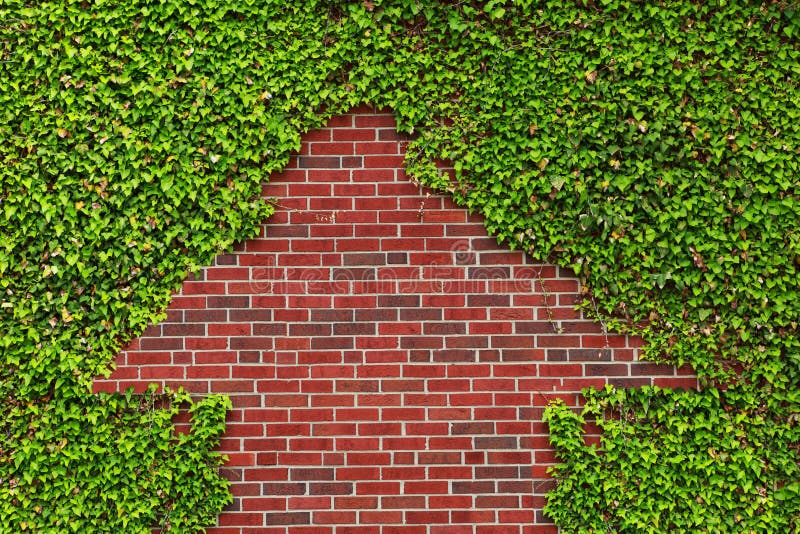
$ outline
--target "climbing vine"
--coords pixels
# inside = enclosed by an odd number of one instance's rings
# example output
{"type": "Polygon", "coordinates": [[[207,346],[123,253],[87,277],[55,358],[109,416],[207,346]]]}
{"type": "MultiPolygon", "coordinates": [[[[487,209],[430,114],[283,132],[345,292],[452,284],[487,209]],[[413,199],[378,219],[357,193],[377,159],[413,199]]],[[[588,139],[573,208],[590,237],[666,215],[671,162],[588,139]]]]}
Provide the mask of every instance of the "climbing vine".
{"type": "Polygon", "coordinates": [[[185,392],[168,392],[157,395],[152,389],[143,395],[118,395],[78,396],[60,395],[32,402],[10,401],[3,407],[10,412],[4,416],[4,431],[14,438],[13,451],[5,450],[12,465],[4,465],[0,499],[4,529],[16,532],[149,532],[151,526],[165,531],[191,532],[214,523],[221,507],[231,502],[227,481],[220,478],[217,470],[223,459],[210,452],[225,427],[224,418],[230,403],[225,396],[209,396],[193,404],[185,392]],[[192,434],[176,432],[174,420],[187,406],[192,424],[192,434]]]}
{"type": "MultiPolygon", "coordinates": [[[[224,483],[211,474],[220,460],[210,452],[225,403],[214,398],[202,405],[208,421],[183,438],[170,430],[166,406],[143,410],[123,397],[87,397],[91,379],[104,372],[121,346],[163,315],[171,293],[187,273],[251,235],[271,209],[259,196],[261,183],[285,165],[304,132],[364,101],[394,109],[401,129],[419,134],[409,148],[408,172],[486,217],[488,232],[537,258],[571,267],[585,282],[588,310],[617,330],[643,334],[647,359],[692,364],[703,380],[704,390],[692,395],[668,391],[614,393],[600,411],[590,395],[585,416],[604,422],[608,434],[597,450],[564,436],[581,423],[556,406],[549,414],[553,439],[564,463],[557,471],[559,481],[587,500],[601,487],[623,488],[627,498],[603,508],[604,525],[624,531],[634,528],[625,517],[638,517],[676,495],[642,490],[627,477],[628,469],[656,469],[638,456],[610,454],[628,434],[614,431],[605,410],[619,414],[650,403],[677,406],[673,414],[630,417],[627,428],[679,444],[687,454],[706,454],[700,434],[707,425],[736,425],[739,445],[770,469],[743,470],[745,480],[720,478],[720,492],[734,492],[742,498],[711,496],[691,509],[696,520],[766,513],[779,525],[796,525],[800,503],[797,462],[800,350],[798,327],[800,93],[800,16],[795,2],[493,1],[278,1],[169,0],[32,2],[0,1],[0,299],[0,375],[4,404],[0,437],[0,521],[17,529],[89,528],[73,517],[115,526],[112,510],[87,512],[105,496],[126,510],[145,502],[166,502],[183,511],[165,522],[142,511],[138,531],[150,522],[166,529],[192,529],[208,522],[227,499],[224,483]],[[152,484],[101,483],[100,464],[114,461],[106,436],[125,421],[126,465],[135,471],[159,473],[152,484]],[[765,499],[781,499],[753,509],[752,489],[765,487],[765,499]],[[441,159],[453,160],[455,174],[441,177],[434,164],[441,159]],[[742,436],[759,436],[761,419],[772,434],[757,445],[742,436]],[[162,426],[157,434],[134,430],[156,418],[162,426]],[[192,464],[206,483],[176,473],[192,464]],[[704,416],[671,433],[675,420],[704,416]],[[180,439],[185,457],[165,445],[180,439]],[[580,482],[590,467],[597,479],[580,482]],[[62,484],[46,483],[56,472],[62,484]]],[[[547,507],[566,530],[600,529],[556,489],[547,507]]],[[[718,520],[710,530],[743,530],[752,520],[718,520]]]]}
{"type": "Polygon", "coordinates": [[[713,388],[700,392],[678,392],[649,387],[638,390],[616,390],[608,386],[604,391],[586,391],[586,405],[580,415],[558,403],[544,416],[551,429],[551,440],[567,461],[556,469],[556,476],[565,476],[549,495],[545,510],[566,532],[798,532],[796,446],[797,434],[786,408],[775,402],[766,407],[753,400],[757,397],[734,390],[722,391],[713,388]],[[587,445],[582,436],[583,425],[591,419],[602,432],[599,443],[587,445]]]}

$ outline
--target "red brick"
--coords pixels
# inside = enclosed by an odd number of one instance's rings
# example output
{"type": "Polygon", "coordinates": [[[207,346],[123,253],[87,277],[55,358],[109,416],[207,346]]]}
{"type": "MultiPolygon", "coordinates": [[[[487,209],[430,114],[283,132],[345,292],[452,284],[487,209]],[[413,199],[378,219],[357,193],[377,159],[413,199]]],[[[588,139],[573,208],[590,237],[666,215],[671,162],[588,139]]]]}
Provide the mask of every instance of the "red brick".
{"type": "Polygon", "coordinates": [[[252,513],[230,512],[220,517],[219,522],[220,526],[229,526],[233,525],[238,526],[259,526],[263,525],[264,519],[264,513],[252,513]]]}
{"type": "Polygon", "coordinates": [[[223,295],[226,291],[226,287],[224,283],[220,282],[201,282],[189,281],[184,283],[181,289],[181,293],[184,295],[223,295]]]}
{"type": "Polygon", "coordinates": [[[184,378],[184,369],[179,367],[163,366],[147,366],[145,367],[141,367],[139,371],[139,377],[143,380],[149,381],[150,380],[154,380],[177,379],[184,378]]]}
{"type": "MultiPolygon", "coordinates": [[[[355,145],[351,142],[336,142],[330,143],[320,142],[310,143],[310,155],[351,155],[355,154],[355,145]]],[[[364,144],[361,142],[358,147],[364,144]]],[[[292,192],[292,194],[297,194],[299,193],[292,192]]]]}
{"type": "Polygon", "coordinates": [[[378,498],[373,496],[367,497],[357,497],[337,497],[334,499],[335,509],[356,509],[360,510],[371,509],[376,509],[378,506],[378,498]]]}
{"type": "Polygon", "coordinates": [[[335,524],[353,524],[357,522],[357,512],[329,511],[314,511],[312,514],[312,522],[314,525],[335,524]]]}
{"type": "Polygon", "coordinates": [[[430,508],[470,508],[472,505],[472,498],[468,496],[444,496],[434,495],[429,498],[429,504],[430,508]]]}
{"type": "Polygon", "coordinates": [[[359,522],[362,524],[371,524],[388,525],[394,523],[402,523],[403,519],[403,512],[399,511],[372,511],[368,510],[359,512],[359,522]]]}
{"type": "MultiPolygon", "coordinates": [[[[477,525],[476,528],[475,534],[520,534],[520,526],[516,525],[477,525]]],[[[534,533],[538,533],[538,531],[534,531],[534,533]]]]}
{"type": "Polygon", "coordinates": [[[400,155],[396,156],[388,155],[369,155],[362,158],[364,159],[363,163],[364,167],[380,169],[380,168],[393,169],[401,167],[404,161],[404,156],[400,155]]]}
{"type": "Polygon", "coordinates": [[[378,115],[372,115],[367,114],[363,115],[355,115],[355,128],[362,128],[367,127],[371,128],[386,127],[395,127],[395,120],[392,114],[378,115]]]}
{"type": "Polygon", "coordinates": [[[336,131],[329,128],[321,128],[323,129],[313,130],[308,132],[304,135],[304,139],[306,142],[329,141],[331,138],[332,132],[336,131]]]}
{"type": "Polygon", "coordinates": [[[376,139],[376,130],[373,128],[353,128],[343,129],[339,128],[333,130],[333,141],[372,141],[376,139]]]}
{"type": "MultiPolygon", "coordinates": [[[[127,358],[126,365],[130,366],[153,365],[168,365],[172,363],[172,352],[153,352],[135,351],[127,353],[127,358]]],[[[117,371],[116,376],[120,377],[120,371],[117,371]]]]}

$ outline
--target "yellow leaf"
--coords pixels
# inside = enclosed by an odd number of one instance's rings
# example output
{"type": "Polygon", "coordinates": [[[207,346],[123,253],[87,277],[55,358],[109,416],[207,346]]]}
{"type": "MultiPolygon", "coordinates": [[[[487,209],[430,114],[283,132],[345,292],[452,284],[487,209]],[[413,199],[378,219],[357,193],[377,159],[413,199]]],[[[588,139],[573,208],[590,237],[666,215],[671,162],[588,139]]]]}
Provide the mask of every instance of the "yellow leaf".
{"type": "Polygon", "coordinates": [[[598,76],[598,74],[597,70],[593,70],[584,74],[585,77],[587,81],[591,84],[595,83],[596,80],[598,76]]]}

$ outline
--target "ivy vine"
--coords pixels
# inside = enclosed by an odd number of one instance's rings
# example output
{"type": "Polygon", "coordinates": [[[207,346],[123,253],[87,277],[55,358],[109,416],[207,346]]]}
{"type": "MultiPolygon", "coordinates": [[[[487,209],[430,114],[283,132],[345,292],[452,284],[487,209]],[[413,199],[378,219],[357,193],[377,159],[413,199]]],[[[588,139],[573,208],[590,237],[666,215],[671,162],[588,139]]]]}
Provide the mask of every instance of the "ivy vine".
{"type": "MultiPolygon", "coordinates": [[[[800,20],[795,2],[597,1],[385,1],[167,0],[38,2],[3,0],[0,10],[0,340],[3,403],[0,439],[0,522],[18,530],[116,525],[112,510],[96,505],[105,497],[127,508],[157,501],[183,511],[161,526],[178,531],[206,525],[228,497],[223,482],[212,474],[220,459],[210,452],[225,403],[212,396],[189,438],[171,433],[167,407],[144,410],[122,396],[88,398],[88,386],[126,342],[160,317],[184,275],[253,233],[271,209],[259,196],[261,183],[285,165],[304,132],[364,101],[395,110],[401,130],[418,132],[406,158],[409,173],[485,216],[489,233],[537,258],[573,268],[584,280],[591,312],[618,330],[643,334],[647,359],[692,364],[703,380],[703,392],[615,392],[588,398],[586,417],[596,417],[607,432],[599,450],[571,438],[581,423],[556,405],[549,413],[552,436],[564,462],[547,511],[569,532],[601,528],[563,496],[569,486],[576,502],[590,502],[606,486],[626,493],[598,512],[604,529],[631,530],[654,510],[681,516],[674,529],[690,529],[704,521],[710,531],[743,531],[760,525],[748,513],[797,529],[800,504],[797,460],[800,365],[798,326],[800,93],[800,20]],[[708,436],[733,427],[741,448],[769,469],[742,469],[744,479],[715,478],[720,489],[690,509],[662,507],[694,483],[678,463],[655,467],[640,456],[618,454],[618,446],[650,435],[689,454],[707,455],[708,436]],[[114,461],[108,440],[125,420],[126,466],[162,481],[140,485],[104,483],[99,465],[114,461]],[[682,407],[664,416],[637,415],[619,432],[603,414],[639,410],[646,404],[682,407]],[[654,471],[681,481],[668,493],[642,489],[625,478],[634,467],[647,481],[654,471]],[[439,176],[434,163],[441,158],[454,161],[455,175],[439,176]],[[176,475],[191,464],[206,482],[176,475]],[[136,430],[155,418],[162,427],[156,434],[136,430]],[[166,451],[176,439],[198,454],[166,451]],[[754,491],[770,501],[754,508],[754,491]],[[597,483],[580,480],[591,470],[597,483]],[[56,472],[62,484],[45,483],[56,472]]],[[[125,515],[141,530],[160,520],[144,511],[125,515]]],[[[721,439],[735,466],[744,461],[721,439]]],[[[670,530],[661,519],[647,528],[670,530]]]]}
{"type": "Polygon", "coordinates": [[[735,390],[721,391],[712,388],[701,392],[679,392],[650,387],[634,390],[616,390],[608,386],[604,391],[586,391],[586,405],[580,415],[559,404],[551,407],[545,416],[551,430],[551,440],[567,461],[555,470],[561,482],[548,496],[545,512],[567,532],[618,532],[641,533],[678,532],[798,532],[796,434],[787,409],[774,402],[766,409],[750,395],[735,390]],[[599,444],[586,444],[582,436],[583,424],[594,421],[602,432],[599,444]]]}

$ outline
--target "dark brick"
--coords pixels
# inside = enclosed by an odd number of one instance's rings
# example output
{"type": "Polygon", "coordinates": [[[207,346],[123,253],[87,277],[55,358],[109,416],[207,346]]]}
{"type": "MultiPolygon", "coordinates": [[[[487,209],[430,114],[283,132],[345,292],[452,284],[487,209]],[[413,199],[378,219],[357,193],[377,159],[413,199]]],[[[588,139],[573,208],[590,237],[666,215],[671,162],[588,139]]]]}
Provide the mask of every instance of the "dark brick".
{"type": "Polygon", "coordinates": [[[237,512],[241,510],[241,499],[237,498],[234,498],[232,503],[231,503],[223,508],[223,512],[237,512]]]}
{"type": "Polygon", "coordinates": [[[403,308],[420,307],[420,295],[380,295],[378,298],[378,306],[384,308],[403,308]]]}
{"type": "Polygon", "coordinates": [[[413,363],[422,363],[431,361],[431,355],[432,351],[428,350],[418,349],[413,350],[409,351],[409,361],[413,363]]]}
{"type": "Polygon", "coordinates": [[[536,520],[535,521],[536,524],[554,524],[553,520],[545,515],[543,510],[536,510],[535,515],[536,520]]]}
{"type": "Polygon", "coordinates": [[[446,346],[450,349],[473,348],[475,349],[488,348],[488,338],[485,336],[472,335],[470,336],[451,336],[446,338],[446,346]]]}
{"type": "Polygon", "coordinates": [[[205,336],[206,332],[206,328],[204,324],[173,324],[167,323],[162,325],[162,333],[161,335],[169,337],[177,336],[175,337],[184,336],[188,337],[197,336],[205,336]]]}
{"type": "Polygon", "coordinates": [[[287,325],[282,323],[257,323],[252,325],[253,335],[260,336],[286,336],[287,325]]]}
{"type": "Polygon", "coordinates": [[[184,316],[187,323],[223,323],[228,320],[228,310],[184,310],[184,316]]]}
{"type": "Polygon", "coordinates": [[[474,440],[476,449],[514,449],[518,448],[518,439],[513,436],[495,436],[491,437],[476,437],[474,440]]]}
{"type": "Polygon", "coordinates": [[[541,361],[545,360],[545,351],[541,349],[531,348],[525,349],[506,349],[501,352],[501,357],[502,361],[507,362],[536,361],[541,361]]]}
{"type": "Polygon", "coordinates": [[[243,480],[243,473],[242,469],[224,468],[220,468],[219,471],[220,475],[226,479],[232,482],[238,482],[243,480]]]}
{"type": "Polygon", "coordinates": [[[500,295],[478,294],[471,294],[467,296],[467,305],[471,307],[506,307],[510,306],[510,295],[500,295]]]}
{"type": "Polygon", "coordinates": [[[247,296],[209,296],[207,299],[207,308],[248,308],[250,305],[250,298],[247,296]]]}
{"type": "Polygon", "coordinates": [[[612,357],[612,351],[609,349],[570,349],[568,352],[568,357],[569,361],[611,361],[612,357]]]}
{"type": "Polygon", "coordinates": [[[184,322],[184,310],[167,310],[167,316],[163,323],[180,323],[184,322]]]}
{"type": "Polygon", "coordinates": [[[422,336],[405,336],[400,338],[400,347],[406,349],[440,349],[443,345],[443,339],[438,337],[422,336]]]}
{"type": "Polygon", "coordinates": [[[399,309],[400,321],[441,321],[443,313],[441,308],[410,308],[408,309],[399,309]]]}
{"type": "Polygon", "coordinates": [[[632,375],[639,376],[673,376],[675,372],[675,367],[665,364],[658,364],[646,362],[637,362],[631,366],[632,370],[632,375]]]}
{"type": "Polygon", "coordinates": [[[345,156],[341,158],[341,168],[363,168],[364,164],[363,157],[361,156],[345,156]]]}
{"type": "Polygon", "coordinates": [[[401,264],[408,264],[408,257],[407,253],[401,252],[391,252],[387,254],[387,263],[392,265],[401,264]]]}
{"type": "Polygon", "coordinates": [[[451,435],[465,435],[488,434],[494,434],[495,429],[494,422],[488,421],[481,421],[477,422],[456,422],[451,425],[451,435]]]}
{"type": "Polygon", "coordinates": [[[647,385],[651,385],[651,378],[609,378],[608,383],[617,388],[637,388],[642,387],[647,385]]]}
{"type": "Polygon", "coordinates": [[[309,225],[296,224],[294,225],[267,225],[266,232],[266,236],[269,238],[309,238],[309,225]]]}
{"type": "Polygon", "coordinates": [[[295,481],[330,481],[334,480],[335,474],[335,470],[332,468],[290,468],[289,479],[295,481]]]}
{"type": "Polygon", "coordinates": [[[309,484],[309,495],[349,495],[353,494],[353,482],[331,482],[329,483],[313,483],[309,484]]]}
{"type": "Polygon", "coordinates": [[[306,525],[311,523],[311,512],[273,512],[266,514],[266,525],[306,525]]]}
{"type": "Polygon", "coordinates": [[[495,493],[495,485],[494,481],[486,480],[479,481],[454,481],[452,485],[452,492],[455,494],[480,494],[495,493]]]}
{"type": "Polygon", "coordinates": [[[162,325],[148,325],[141,335],[142,338],[153,337],[161,337],[161,331],[162,325]]]}
{"type": "MultiPolygon", "coordinates": [[[[398,316],[398,310],[390,308],[380,308],[376,309],[359,309],[355,310],[355,321],[370,321],[387,322],[396,321],[398,316]]],[[[379,298],[379,304],[380,302],[380,296],[379,298]]]]}
{"type": "Polygon", "coordinates": [[[519,334],[554,334],[557,330],[553,324],[547,321],[517,321],[515,324],[515,332],[519,334]]]}
{"type": "Polygon", "coordinates": [[[357,322],[359,323],[350,322],[348,323],[338,323],[333,325],[333,335],[376,335],[376,323],[371,323],[357,322]]]}
{"type": "Polygon", "coordinates": [[[324,323],[296,323],[292,324],[289,324],[289,336],[296,337],[328,336],[330,336],[332,332],[332,328],[330,324],[324,323]]]}
{"type": "Polygon", "coordinates": [[[347,253],[343,254],[343,264],[356,266],[359,265],[386,265],[386,253],[370,252],[367,253],[347,253]]]}
{"type": "Polygon", "coordinates": [[[238,256],[234,254],[223,254],[216,257],[214,261],[215,265],[224,265],[228,266],[233,265],[238,265],[238,256]]]}
{"type": "Polygon", "coordinates": [[[568,361],[568,351],[563,349],[546,349],[546,361],[568,361]]]}
{"type": "Polygon", "coordinates": [[[183,349],[183,338],[164,338],[144,337],[140,339],[140,348],[143,350],[179,350],[183,349]]]}
{"type": "Polygon", "coordinates": [[[479,466],[475,467],[475,479],[516,479],[520,478],[520,468],[517,466],[509,466],[496,465],[492,466],[479,466]]]}
{"type": "Polygon", "coordinates": [[[354,341],[352,337],[316,337],[311,340],[311,348],[315,350],[324,349],[350,349],[354,348],[354,341]]]}
{"type": "Polygon", "coordinates": [[[454,251],[454,261],[456,265],[473,265],[477,263],[477,256],[475,253],[468,251],[454,251]]]}
{"type": "Polygon", "coordinates": [[[273,348],[273,339],[270,337],[259,337],[249,336],[247,337],[241,337],[231,338],[229,342],[230,349],[235,350],[267,350],[273,348]]]}
{"type": "Polygon", "coordinates": [[[237,309],[230,311],[230,321],[239,322],[268,322],[272,320],[272,309],[237,309]]]}
{"type": "Polygon", "coordinates": [[[262,489],[265,495],[305,495],[307,492],[306,483],[262,483],[262,489]]]}
{"type": "Polygon", "coordinates": [[[342,168],[342,158],[333,156],[301,156],[298,160],[298,166],[301,168],[320,168],[331,169],[342,168]]]}
{"type": "Polygon", "coordinates": [[[255,363],[261,363],[261,351],[239,351],[238,354],[238,361],[240,364],[255,363]]]}
{"type": "Polygon", "coordinates": [[[625,364],[609,363],[590,363],[585,366],[587,376],[627,376],[629,373],[629,367],[625,364]]]}
{"type": "Polygon", "coordinates": [[[425,323],[423,327],[423,333],[428,336],[447,335],[451,335],[466,334],[466,325],[462,322],[449,322],[447,323],[425,323]]]}
{"type": "Polygon", "coordinates": [[[379,391],[380,385],[377,380],[366,380],[362,379],[358,380],[344,380],[340,379],[336,381],[336,392],[339,393],[348,392],[363,393],[373,393],[379,391]]]}
{"type": "Polygon", "coordinates": [[[347,322],[353,320],[354,310],[350,309],[311,309],[310,320],[313,322],[347,322]]]}

